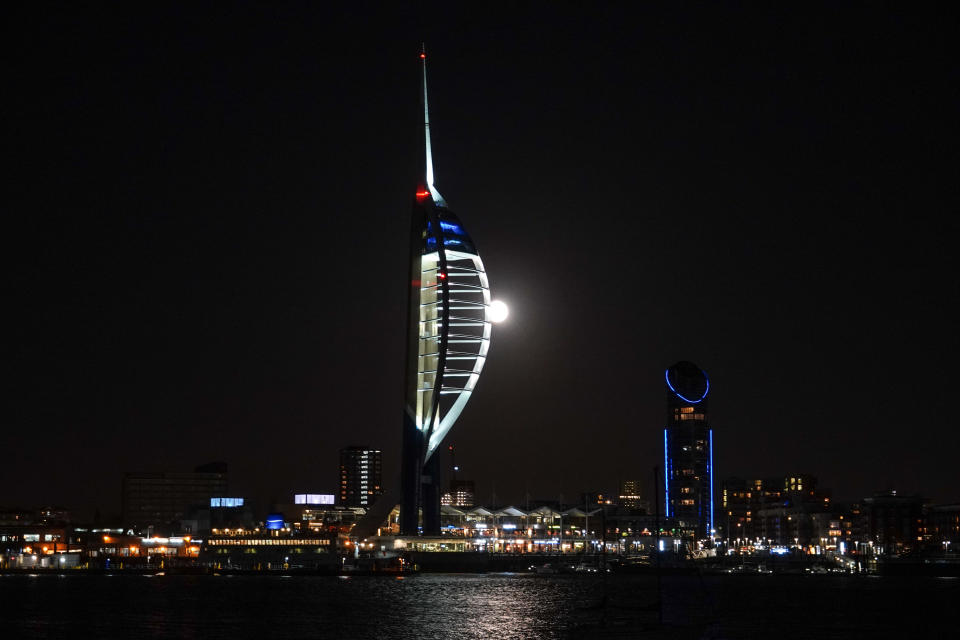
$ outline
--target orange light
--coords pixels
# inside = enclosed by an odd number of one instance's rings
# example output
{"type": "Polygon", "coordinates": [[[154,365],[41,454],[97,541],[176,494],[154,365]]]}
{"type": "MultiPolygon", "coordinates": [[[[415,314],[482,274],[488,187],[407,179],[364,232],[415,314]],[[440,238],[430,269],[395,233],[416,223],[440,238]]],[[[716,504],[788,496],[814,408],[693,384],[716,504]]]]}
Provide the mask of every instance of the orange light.
{"type": "Polygon", "coordinates": [[[425,53],[421,53],[420,56],[421,59],[425,59],[425,53]]]}
{"type": "Polygon", "coordinates": [[[130,553],[135,554],[137,553],[138,549],[136,546],[131,546],[129,547],[130,553]]]}
{"type": "Polygon", "coordinates": [[[103,537],[103,541],[106,543],[112,542],[109,536],[105,535],[103,537]]]}

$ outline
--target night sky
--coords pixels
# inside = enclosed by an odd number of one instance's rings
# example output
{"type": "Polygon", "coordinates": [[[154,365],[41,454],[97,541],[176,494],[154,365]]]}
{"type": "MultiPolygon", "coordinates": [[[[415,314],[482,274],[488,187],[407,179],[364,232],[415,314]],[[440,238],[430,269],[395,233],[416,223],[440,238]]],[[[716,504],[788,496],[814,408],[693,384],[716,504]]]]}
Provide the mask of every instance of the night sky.
{"type": "Polygon", "coordinates": [[[37,5],[7,21],[5,148],[14,166],[5,181],[5,420],[0,505],[65,505],[80,514],[117,514],[124,470],[186,470],[215,459],[229,462],[231,490],[264,508],[296,491],[335,492],[339,447],[362,443],[383,448],[387,483],[398,472],[406,327],[407,231],[420,154],[418,48],[426,40],[437,187],[474,237],[489,273],[493,295],[510,305],[510,320],[495,327],[489,360],[471,401],[450,436],[465,476],[477,480],[479,500],[522,505],[526,496],[574,501],[582,491],[613,489],[621,478],[649,478],[662,457],[666,366],[687,359],[708,371],[718,477],[812,473],[840,499],[855,499],[889,487],[943,501],[958,501],[957,241],[958,92],[954,16],[881,3],[750,8],[668,3],[660,8],[477,4],[471,14],[414,7],[383,12],[374,5],[310,3],[145,9],[137,3],[105,9],[37,5]]]}

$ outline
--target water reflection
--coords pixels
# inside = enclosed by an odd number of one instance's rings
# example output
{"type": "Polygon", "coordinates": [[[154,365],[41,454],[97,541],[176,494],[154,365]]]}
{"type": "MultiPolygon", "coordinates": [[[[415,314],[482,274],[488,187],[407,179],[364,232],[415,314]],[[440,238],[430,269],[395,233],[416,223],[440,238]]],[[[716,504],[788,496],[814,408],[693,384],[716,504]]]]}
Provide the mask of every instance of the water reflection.
{"type": "Polygon", "coordinates": [[[361,577],[256,577],[168,576],[156,581],[134,576],[67,575],[11,576],[0,582],[0,599],[4,604],[4,637],[66,637],[73,629],[98,638],[184,637],[189,638],[311,637],[388,640],[467,639],[723,637],[750,638],[776,635],[779,640],[793,638],[893,637],[916,630],[910,621],[923,619],[926,632],[935,637],[939,629],[955,631],[950,615],[960,594],[960,581],[815,577],[693,577],[664,579],[664,625],[657,624],[656,583],[652,577],[590,577],[491,574],[485,575],[415,575],[404,579],[361,577]]]}

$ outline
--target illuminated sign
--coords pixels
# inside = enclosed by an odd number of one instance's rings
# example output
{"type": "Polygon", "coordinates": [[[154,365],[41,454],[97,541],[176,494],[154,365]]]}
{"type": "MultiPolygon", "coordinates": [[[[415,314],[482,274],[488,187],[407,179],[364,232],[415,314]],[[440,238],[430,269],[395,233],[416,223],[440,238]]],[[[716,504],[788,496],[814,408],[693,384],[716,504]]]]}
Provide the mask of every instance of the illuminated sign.
{"type": "Polygon", "coordinates": [[[244,505],[244,498],[215,497],[210,499],[210,507],[239,507],[244,505]]]}
{"type": "Polygon", "coordinates": [[[333,505],[335,502],[335,496],[331,494],[295,494],[295,504],[326,505],[333,505]]]}
{"type": "Polygon", "coordinates": [[[284,520],[282,514],[271,514],[267,516],[265,528],[269,530],[279,530],[283,528],[284,524],[284,520]]]}

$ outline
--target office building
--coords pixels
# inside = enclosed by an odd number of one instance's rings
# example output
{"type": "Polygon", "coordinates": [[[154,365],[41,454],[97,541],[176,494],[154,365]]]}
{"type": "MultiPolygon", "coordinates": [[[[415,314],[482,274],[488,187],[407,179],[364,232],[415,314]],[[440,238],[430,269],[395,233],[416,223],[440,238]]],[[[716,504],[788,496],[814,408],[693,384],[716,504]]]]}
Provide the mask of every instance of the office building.
{"type": "Polygon", "coordinates": [[[960,504],[947,504],[945,505],[928,505],[925,510],[925,544],[929,549],[946,552],[956,552],[960,547],[960,504]]]}
{"type": "Polygon", "coordinates": [[[441,496],[441,505],[445,506],[464,507],[469,508],[474,506],[476,493],[474,481],[459,478],[460,468],[456,461],[454,444],[447,447],[449,462],[449,490],[441,496]]]}
{"type": "Polygon", "coordinates": [[[364,446],[350,446],[340,450],[340,463],[339,467],[340,481],[340,506],[370,508],[383,493],[382,478],[382,450],[364,446]]]}
{"type": "Polygon", "coordinates": [[[635,479],[621,481],[619,489],[618,502],[619,506],[635,510],[646,510],[646,504],[643,500],[641,490],[641,482],[635,479]]]}
{"type": "Polygon", "coordinates": [[[923,546],[924,524],[924,501],[919,495],[898,495],[896,491],[876,492],[873,497],[863,499],[864,514],[867,525],[867,533],[874,546],[874,552],[880,555],[895,555],[916,552],[923,546]]]}
{"type": "Polygon", "coordinates": [[[226,495],[228,491],[228,479],[227,464],[220,462],[197,466],[193,472],[167,472],[145,473],[129,472],[124,475],[122,489],[122,518],[125,527],[140,530],[149,527],[167,527],[175,529],[194,507],[209,506],[211,498],[226,495]]]}
{"type": "Polygon", "coordinates": [[[713,431],[709,424],[707,400],[710,384],[706,373],[692,363],[684,361],[675,364],[665,371],[667,403],[667,424],[663,431],[664,456],[665,516],[676,520],[677,525],[684,534],[697,540],[711,538],[714,530],[713,473],[713,431]]]}

